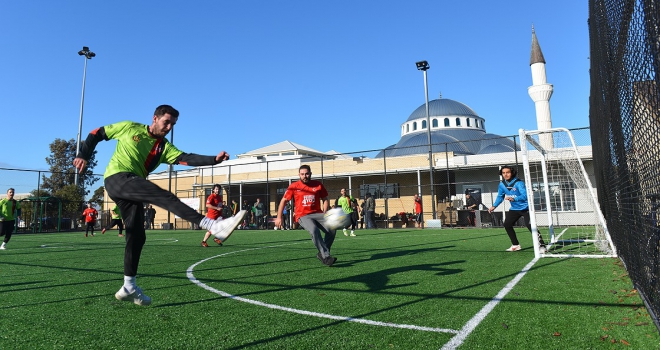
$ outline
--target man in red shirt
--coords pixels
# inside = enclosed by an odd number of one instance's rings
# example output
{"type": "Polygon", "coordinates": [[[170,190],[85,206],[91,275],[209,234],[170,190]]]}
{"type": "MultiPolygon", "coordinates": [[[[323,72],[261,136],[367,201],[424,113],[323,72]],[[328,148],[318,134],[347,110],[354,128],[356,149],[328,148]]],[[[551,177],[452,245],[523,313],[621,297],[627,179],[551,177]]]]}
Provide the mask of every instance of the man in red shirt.
{"type": "Polygon", "coordinates": [[[88,203],[87,205],[88,207],[84,210],[83,215],[85,219],[86,225],[85,237],[88,237],[88,233],[91,228],[91,236],[94,236],[94,226],[95,226],[98,215],[98,211],[92,207],[92,203],[88,203]]]}
{"type": "MultiPolygon", "coordinates": [[[[215,184],[212,190],[212,194],[207,198],[206,204],[207,212],[206,217],[212,220],[217,220],[215,219],[221,218],[222,202],[221,185],[215,184]]],[[[212,231],[207,231],[202,242],[201,241],[201,246],[208,247],[207,241],[212,234],[212,231]]],[[[214,238],[214,242],[221,246],[223,245],[221,240],[217,238],[214,238]]]]}
{"type": "Polygon", "coordinates": [[[283,221],[283,211],[288,201],[293,200],[295,217],[298,223],[311,234],[312,241],[318,250],[317,258],[325,265],[331,266],[338,260],[330,255],[330,249],[334,241],[337,231],[328,229],[324,225],[324,213],[329,210],[328,192],[321,182],[315,180],[311,180],[312,171],[309,165],[302,165],[299,169],[299,176],[300,180],[291,184],[285,193],[278,207],[278,214],[274,225],[281,230],[283,221]],[[321,234],[321,230],[325,234],[324,238],[321,234]],[[323,209],[321,209],[321,202],[323,202],[323,209]]]}
{"type": "Polygon", "coordinates": [[[421,197],[417,194],[414,195],[415,215],[415,219],[417,227],[418,228],[422,228],[423,220],[423,213],[421,197]]]}

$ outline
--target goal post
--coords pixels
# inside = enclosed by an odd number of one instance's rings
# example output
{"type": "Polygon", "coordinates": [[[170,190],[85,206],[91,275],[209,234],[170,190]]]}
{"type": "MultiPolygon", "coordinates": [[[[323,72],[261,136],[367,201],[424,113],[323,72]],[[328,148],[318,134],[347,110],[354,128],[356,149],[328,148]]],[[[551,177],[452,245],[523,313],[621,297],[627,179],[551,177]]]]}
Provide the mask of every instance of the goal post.
{"type": "Polygon", "coordinates": [[[554,129],[532,131],[520,129],[519,134],[521,141],[521,152],[530,213],[530,222],[535,253],[535,257],[574,257],[593,258],[616,257],[616,249],[612,242],[605,220],[597,200],[597,196],[583,162],[582,156],[591,156],[591,146],[577,146],[571,132],[565,128],[552,128],[554,129]],[[540,248],[538,235],[542,236],[547,245],[544,253],[540,248]]]}

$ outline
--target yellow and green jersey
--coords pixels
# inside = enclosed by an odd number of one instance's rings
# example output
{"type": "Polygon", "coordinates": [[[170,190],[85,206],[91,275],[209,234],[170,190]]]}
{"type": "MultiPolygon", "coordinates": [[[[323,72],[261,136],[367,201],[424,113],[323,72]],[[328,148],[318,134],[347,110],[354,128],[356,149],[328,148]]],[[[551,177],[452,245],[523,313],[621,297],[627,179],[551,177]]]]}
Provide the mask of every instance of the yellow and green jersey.
{"type": "Polygon", "coordinates": [[[15,220],[15,216],[20,216],[20,203],[15,200],[10,200],[6,198],[0,200],[0,217],[2,217],[4,221],[10,221],[15,220]]]}
{"type": "Polygon", "coordinates": [[[119,208],[115,205],[113,209],[112,209],[110,213],[113,220],[120,219],[122,218],[121,215],[119,208]]]}

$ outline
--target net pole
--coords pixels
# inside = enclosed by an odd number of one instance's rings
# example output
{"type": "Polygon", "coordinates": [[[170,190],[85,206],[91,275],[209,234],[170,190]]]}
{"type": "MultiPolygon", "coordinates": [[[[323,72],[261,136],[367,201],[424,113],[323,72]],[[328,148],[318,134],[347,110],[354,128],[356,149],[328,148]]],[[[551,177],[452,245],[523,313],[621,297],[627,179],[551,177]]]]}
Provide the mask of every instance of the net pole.
{"type": "Polygon", "coordinates": [[[526,190],[528,194],[527,197],[530,214],[530,223],[535,259],[540,259],[540,246],[538,229],[535,216],[535,212],[531,184],[531,174],[527,149],[527,144],[524,129],[519,129],[519,134],[521,142],[521,150],[526,190]]]}

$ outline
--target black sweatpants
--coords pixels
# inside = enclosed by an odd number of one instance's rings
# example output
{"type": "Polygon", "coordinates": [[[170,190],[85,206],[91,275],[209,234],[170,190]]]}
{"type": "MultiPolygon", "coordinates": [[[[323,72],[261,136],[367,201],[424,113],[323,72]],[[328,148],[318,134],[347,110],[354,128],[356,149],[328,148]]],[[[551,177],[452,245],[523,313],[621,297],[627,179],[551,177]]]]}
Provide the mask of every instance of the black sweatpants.
{"type": "Polygon", "coordinates": [[[144,223],[144,201],[172,212],[176,215],[195,224],[199,224],[204,216],[180,201],[174,194],[137,175],[130,173],[117,173],[106,178],[104,184],[109,196],[118,206],[126,227],[126,243],[124,259],[124,276],[136,276],[142,249],[146,239],[144,223]]]}
{"type": "Polygon", "coordinates": [[[124,229],[124,225],[122,221],[122,219],[112,219],[111,221],[105,229],[105,230],[109,230],[116,226],[118,227],[118,234],[122,234],[124,229]]]}
{"type": "Polygon", "coordinates": [[[1,221],[0,224],[0,236],[4,236],[4,240],[3,241],[5,244],[8,243],[12,236],[15,224],[15,220],[12,220],[8,221],[1,221]]]}
{"type": "MultiPolygon", "coordinates": [[[[525,225],[530,232],[532,232],[531,227],[529,210],[509,210],[506,215],[503,225],[511,241],[512,245],[520,245],[516,235],[515,231],[513,227],[516,222],[522,217],[524,217],[525,225]]],[[[540,231],[538,235],[540,245],[545,245],[540,233],[540,231]]]]}

